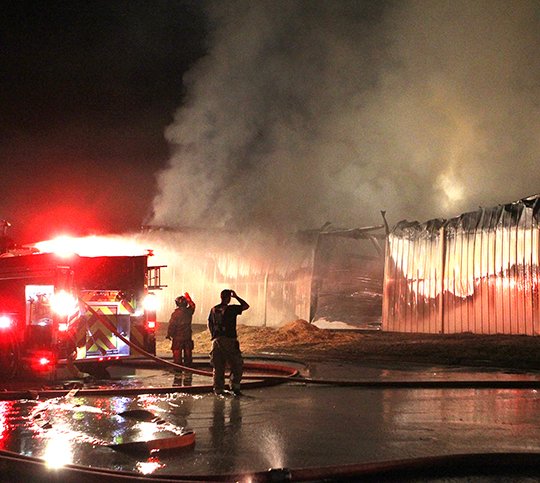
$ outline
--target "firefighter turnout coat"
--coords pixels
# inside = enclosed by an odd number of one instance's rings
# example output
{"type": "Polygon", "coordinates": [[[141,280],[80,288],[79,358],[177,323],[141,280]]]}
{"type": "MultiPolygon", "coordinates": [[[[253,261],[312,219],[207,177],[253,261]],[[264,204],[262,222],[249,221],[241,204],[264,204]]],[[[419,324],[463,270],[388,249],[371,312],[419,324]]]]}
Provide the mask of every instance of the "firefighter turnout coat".
{"type": "Polygon", "coordinates": [[[172,338],[173,342],[173,349],[176,349],[175,345],[179,346],[184,342],[192,340],[192,317],[195,309],[191,306],[183,306],[175,309],[170,318],[168,327],[167,336],[168,338],[172,338]]]}

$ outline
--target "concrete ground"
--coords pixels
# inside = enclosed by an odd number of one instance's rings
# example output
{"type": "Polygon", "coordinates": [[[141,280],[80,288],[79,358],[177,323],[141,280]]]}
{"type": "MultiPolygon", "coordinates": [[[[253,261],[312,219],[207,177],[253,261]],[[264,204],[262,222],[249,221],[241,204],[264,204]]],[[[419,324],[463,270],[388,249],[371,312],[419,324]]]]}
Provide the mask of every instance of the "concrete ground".
{"type": "MultiPolygon", "coordinates": [[[[47,400],[37,399],[0,402],[1,431],[0,442],[2,448],[45,459],[53,467],[68,463],[135,472],[148,475],[209,475],[264,471],[270,468],[313,468],[472,452],[539,452],[540,398],[537,389],[456,389],[434,388],[382,389],[289,383],[277,386],[245,390],[242,397],[179,393],[82,397],[76,394],[47,400]],[[187,430],[195,431],[196,441],[194,448],[149,455],[130,454],[111,449],[107,444],[146,440],[182,433],[187,430]],[[120,414],[141,409],[154,417],[127,417],[120,414]]],[[[539,374],[510,374],[503,371],[445,367],[340,363],[314,363],[302,368],[305,375],[324,379],[355,380],[540,380],[539,374]]],[[[121,385],[169,386],[181,382],[182,376],[160,369],[119,370],[115,375],[121,385]]],[[[209,383],[195,375],[190,384],[209,383]]]]}

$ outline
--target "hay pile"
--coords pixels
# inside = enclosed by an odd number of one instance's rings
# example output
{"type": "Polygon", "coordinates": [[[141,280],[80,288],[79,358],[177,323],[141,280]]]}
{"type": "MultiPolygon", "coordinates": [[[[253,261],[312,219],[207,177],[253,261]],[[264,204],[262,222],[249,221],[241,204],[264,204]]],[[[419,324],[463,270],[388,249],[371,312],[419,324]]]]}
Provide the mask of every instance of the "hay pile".
{"type": "MultiPolygon", "coordinates": [[[[308,361],[327,360],[361,361],[387,361],[468,366],[496,367],[533,370],[538,371],[540,367],[540,337],[520,336],[457,334],[444,335],[422,334],[405,334],[377,331],[345,331],[321,329],[300,318],[278,328],[258,327],[238,325],[237,330],[242,352],[247,355],[270,353],[293,357],[308,361]]],[[[208,329],[194,334],[194,353],[198,355],[207,355],[211,349],[211,342],[208,329]]],[[[159,324],[156,344],[157,354],[163,356],[171,356],[170,341],[165,340],[167,324],[159,324]]]]}
{"type": "MultiPolygon", "coordinates": [[[[308,344],[312,345],[328,340],[332,335],[301,319],[294,321],[290,322],[279,328],[257,327],[242,325],[237,326],[238,337],[243,352],[255,352],[267,350],[271,350],[286,349],[295,346],[308,344]]],[[[210,350],[211,346],[210,336],[207,330],[194,336],[195,352],[206,352],[210,350]]]]}
{"type": "MultiPolygon", "coordinates": [[[[239,324],[237,328],[238,337],[243,353],[272,352],[295,352],[303,348],[323,350],[336,347],[353,340],[359,340],[360,334],[335,333],[321,329],[302,319],[297,319],[277,328],[247,326],[239,324]]],[[[211,341],[208,329],[194,335],[194,353],[199,354],[208,353],[211,349],[211,341]]],[[[170,353],[170,341],[157,340],[157,353],[170,353]]]]}

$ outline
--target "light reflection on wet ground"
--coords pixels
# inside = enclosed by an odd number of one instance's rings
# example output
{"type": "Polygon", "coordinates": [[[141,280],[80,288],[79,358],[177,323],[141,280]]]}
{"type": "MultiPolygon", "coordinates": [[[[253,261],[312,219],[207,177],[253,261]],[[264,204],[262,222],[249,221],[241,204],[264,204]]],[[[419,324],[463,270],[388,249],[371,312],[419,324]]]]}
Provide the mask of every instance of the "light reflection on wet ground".
{"type": "MultiPolygon", "coordinates": [[[[263,471],[271,467],[304,468],[378,461],[454,453],[497,451],[540,451],[538,438],[540,397],[536,390],[446,389],[369,389],[320,386],[294,383],[267,388],[246,390],[240,398],[185,394],[91,397],[68,396],[45,400],[0,401],[0,447],[30,456],[45,458],[51,466],[71,463],[144,473],[201,475],[245,471],[263,471]],[[113,450],[106,445],[180,434],[188,429],[196,432],[195,448],[149,456],[133,455],[113,450]],[[146,410],[156,417],[143,420],[119,415],[131,410],[146,410]]],[[[436,368],[389,368],[330,363],[310,366],[308,375],[324,378],[349,379],[447,379],[537,378],[537,375],[509,375],[487,370],[480,373],[436,368]]],[[[162,370],[140,369],[123,375],[115,374],[116,383],[142,385],[172,385],[179,376],[162,370]]],[[[206,383],[208,378],[193,375],[192,384],[206,383]]]]}

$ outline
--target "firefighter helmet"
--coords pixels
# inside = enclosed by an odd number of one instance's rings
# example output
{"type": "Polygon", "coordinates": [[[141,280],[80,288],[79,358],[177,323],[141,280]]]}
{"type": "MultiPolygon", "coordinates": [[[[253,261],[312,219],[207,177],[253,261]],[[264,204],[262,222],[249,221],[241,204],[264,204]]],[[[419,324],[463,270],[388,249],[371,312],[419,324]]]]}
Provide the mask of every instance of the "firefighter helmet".
{"type": "Polygon", "coordinates": [[[178,296],[175,300],[176,305],[179,307],[184,307],[188,304],[187,303],[185,296],[181,295],[182,296],[178,296]]]}

